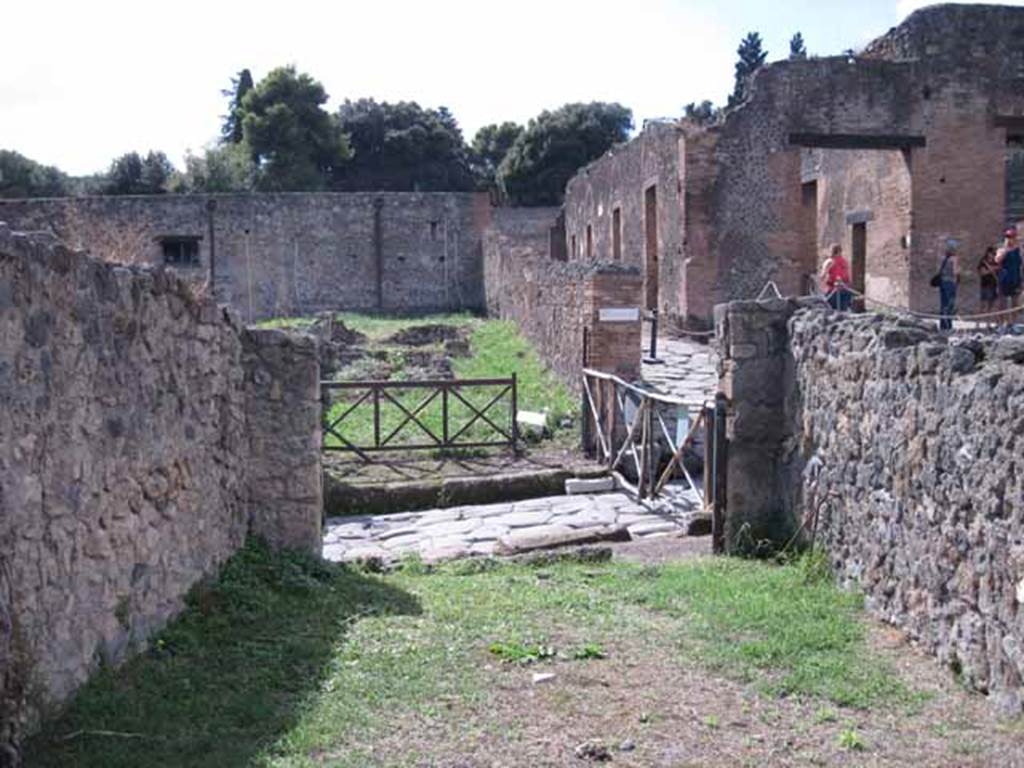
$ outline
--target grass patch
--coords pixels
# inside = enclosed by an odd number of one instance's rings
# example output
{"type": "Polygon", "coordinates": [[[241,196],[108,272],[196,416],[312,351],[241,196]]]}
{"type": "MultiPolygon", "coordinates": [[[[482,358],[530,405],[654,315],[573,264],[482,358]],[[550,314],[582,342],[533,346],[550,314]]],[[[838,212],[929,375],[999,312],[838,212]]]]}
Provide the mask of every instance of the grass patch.
{"type": "MultiPolygon", "coordinates": [[[[518,409],[548,411],[550,425],[555,425],[574,412],[574,400],[566,388],[546,368],[530,345],[511,321],[473,320],[467,316],[451,315],[411,320],[343,315],[346,324],[372,338],[385,339],[403,328],[428,322],[471,325],[470,357],[454,359],[453,370],[456,378],[507,378],[517,374],[518,409]]],[[[430,391],[414,390],[394,395],[400,406],[383,398],[380,405],[381,434],[382,442],[400,428],[388,443],[396,445],[432,442],[431,438],[413,421],[406,422],[407,411],[415,414],[418,421],[437,438],[443,437],[444,407],[440,394],[421,407],[429,399],[430,391]]],[[[482,386],[460,392],[469,405],[452,396],[448,398],[449,437],[457,435],[460,442],[496,442],[504,438],[483,419],[478,419],[460,435],[460,430],[474,419],[473,408],[483,409],[502,393],[503,386],[482,386]]],[[[372,407],[368,401],[349,414],[335,429],[347,440],[357,445],[373,444],[374,428],[372,407]]],[[[512,426],[511,397],[505,396],[485,413],[494,424],[507,430],[512,426]]],[[[336,394],[337,400],[327,412],[327,423],[333,422],[351,406],[362,392],[351,394],[336,394]]],[[[403,380],[401,361],[404,350],[389,350],[389,355],[396,362],[394,380],[403,380]]],[[[341,444],[337,437],[327,434],[324,441],[331,447],[341,444]]]]}
{"type": "Polygon", "coordinates": [[[437,314],[405,317],[401,316],[369,314],[346,312],[335,315],[346,327],[364,334],[372,342],[383,342],[400,331],[413,326],[432,324],[460,326],[472,325],[483,321],[468,312],[437,314]]]}
{"type": "Polygon", "coordinates": [[[375,576],[298,557],[276,556],[252,543],[229,562],[217,583],[193,590],[184,615],[154,640],[152,650],[116,671],[104,670],[82,691],[66,714],[28,745],[28,766],[257,766],[261,767],[405,765],[405,761],[374,747],[400,724],[420,718],[457,731],[467,711],[488,714],[494,668],[516,669],[493,663],[498,658],[525,664],[542,659],[557,665],[605,657],[606,649],[641,648],[653,638],[684,641],[675,658],[750,679],[770,693],[804,695],[844,705],[868,706],[905,700],[907,692],[888,667],[867,657],[857,599],[823,582],[809,582],[799,567],[719,560],[665,565],[653,572],[631,563],[558,563],[545,570],[544,580],[530,566],[507,564],[471,568],[459,563],[427,569],[412,561],[394,574],[375,576]],[[129,738],[101,735],[103,731],[137,735],[129,738]],[[554,643],[570,652],[552,657],[554,643]]]}
{"type": "Polygon", "coordinates": [[[684,568],[666,568],[650,594],[650,605],[685,618],[684,637],[696,646],[698,656],[713,669],[745,681],[757,682],[768,694],[816,696],[842,706],[865,708],[884,700],[909,701],[913,698],[891,669],[869,656],[864,641],[865,628],[861,620],[862,598],[857,594],[840,591],[826,578],[808,578],[809,570],[799,561],[781,567],[754,561],[715,559],[684,568]]]}

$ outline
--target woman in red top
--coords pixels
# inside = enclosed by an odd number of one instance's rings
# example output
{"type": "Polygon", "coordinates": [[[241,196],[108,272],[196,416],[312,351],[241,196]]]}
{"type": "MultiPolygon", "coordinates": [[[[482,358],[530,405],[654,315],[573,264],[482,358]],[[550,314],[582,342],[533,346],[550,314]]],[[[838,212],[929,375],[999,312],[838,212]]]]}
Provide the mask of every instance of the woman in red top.
{"type": "Polygon", "coordinates": [[[830,255],[822,265],[820,275],[822,283],[822,290],[828,295],[828,302],[835,310],[846,311],[850,309],[852,295],[848,289],[850,282],[850,271],[849,264],[843,255],[841,246],[837,243],[830,246],[830,255]]]}

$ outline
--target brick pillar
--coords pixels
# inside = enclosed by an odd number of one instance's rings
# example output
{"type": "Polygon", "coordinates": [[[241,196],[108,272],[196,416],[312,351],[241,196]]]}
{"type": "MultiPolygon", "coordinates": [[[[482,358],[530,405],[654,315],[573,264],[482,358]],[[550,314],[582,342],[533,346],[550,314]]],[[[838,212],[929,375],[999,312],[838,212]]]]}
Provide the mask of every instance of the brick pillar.
{"type": "Polygon", "coordinates": [[[588,338],[586,367],[615,375],[627,381],[639,379],[642,350],[642,324],[640,310],[642,303],[643,279],[636,268],[603,267],[596,270],[586,277],[584,300],[584,323],[588,338]]]}
{"type": "Polygon", "coordinates": [[[719,389],[727,397],[727,486],[725,496],[724,543],[727,554],[767,554],[784,545],[795,531],[792,492],[793,484],[787,476],[790,452],[796,449],[787,399],[795,386],[794,367],[789,347],[788,322],[798,304],[784,299],[766,302],[741,301],[718,305],[715,309],[716,335],[721,359],[719,389]]]}
{"type": "Polygon", "coordinates": [[[250,533],[265,539],[273,548],[300,550],[320,555],[322,545],[321,522],[323,503],[321,456],[321,407],[319,390],[320,370],[316,340],[311,336],[272,329],[248,329],[243,337],[246,379],[246,409],[249,456],[247,476],[250,533]]]}

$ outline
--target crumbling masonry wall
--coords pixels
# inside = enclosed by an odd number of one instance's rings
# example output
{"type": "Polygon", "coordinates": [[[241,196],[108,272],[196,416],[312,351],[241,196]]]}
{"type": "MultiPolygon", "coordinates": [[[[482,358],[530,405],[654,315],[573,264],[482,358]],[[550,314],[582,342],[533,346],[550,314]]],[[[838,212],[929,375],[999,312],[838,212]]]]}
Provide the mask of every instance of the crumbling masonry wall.
{"type": "Polygon", "coordinates": [[[313,341],[281,333],[246,332],[233,315],[171,272],[103,263],[43,239],[16,234],[0,223],[0,746],[16,742],[40,717],[58,707],[102,664],[117,664],[181,609],[184,595],[197,580],[212,575],[252,531],[278,546],[319,552],[319,412],[314,391],[319,372],[313,341]]]}
{"type": "Polygon", "coordinates": [[[585,346],[590,348],[588,364],[630,378],[638,376],[641,350],[639,313],[634,322],[601,323],[599,319],[600,308],[640,308],[643,282],[636,267],[561,260],[551,253],[554,238],[560,236],[558,209],[498,209],[484,242],[484,265],[487,315],[513,321],[531,342],[546,365],[571,389],[580,391],[585,346]],[[585,345],[585,333],[590,335],[585,345]]]}
{"type": "Polygon", "coordinates": [[[1008,713],[1021,713],[1024,689],[1024,486],[1018,472],[1020,424],[1009,416],[1024,407],[1024,340],[1014,338],[949,340],[925,326],[875,315],[841,315],[786,302],[763,305],[747,302],[722,307],[723,388],[729,398],[731,428],[728,463],[727,531],[732,551],[747,549],[752,539],[763,539],[778,548],[801,528],[805,542],[814,530],[841,582],[863,590],[871,613],[903,630],[1008,713]],[[762,375],[768,367],[778,376],[756,388],[750,374],[762,375]]]}
{"type": "Polygon", "coordinates": [[[211,222],[213,231],[216,297],[232,306],[247,323],[273,317],[308,315],[327,310],[378,311],[397,313],[481,309],[483,305],[482,238],[492,213],[486,193],[282,193],[278,194],[181,195],[0,201],[0,219],[23,231],[43,231],[105,260],[156,265],[164,261],[160,239],[169,236],[198,238],[199,258],[197,265],[178,270],[195,283],[204,283],[209,277],[211,222]]]}

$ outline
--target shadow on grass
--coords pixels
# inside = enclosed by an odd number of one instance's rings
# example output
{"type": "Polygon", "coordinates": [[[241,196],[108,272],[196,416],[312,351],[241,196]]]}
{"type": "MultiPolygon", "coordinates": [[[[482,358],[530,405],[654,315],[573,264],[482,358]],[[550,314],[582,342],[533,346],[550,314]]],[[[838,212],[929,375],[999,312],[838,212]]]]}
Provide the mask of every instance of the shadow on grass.
{"type": "Polygon", "coordinates": [[[209,766],[226,767],[259,764],[274,755],[274,744],[294,728],[315,701],[332,659],[355,623],[367,616],[421,614],[418,599],[375,578],[344,567],[294,555],[275,555],[252,541],[226,564],[216,583],[199,585],[189,596],[185,612],[153,641],[149,651],[116,670],[103,670],[78,694],[69,710],[25,746],[26,766],[209,766]]]}

